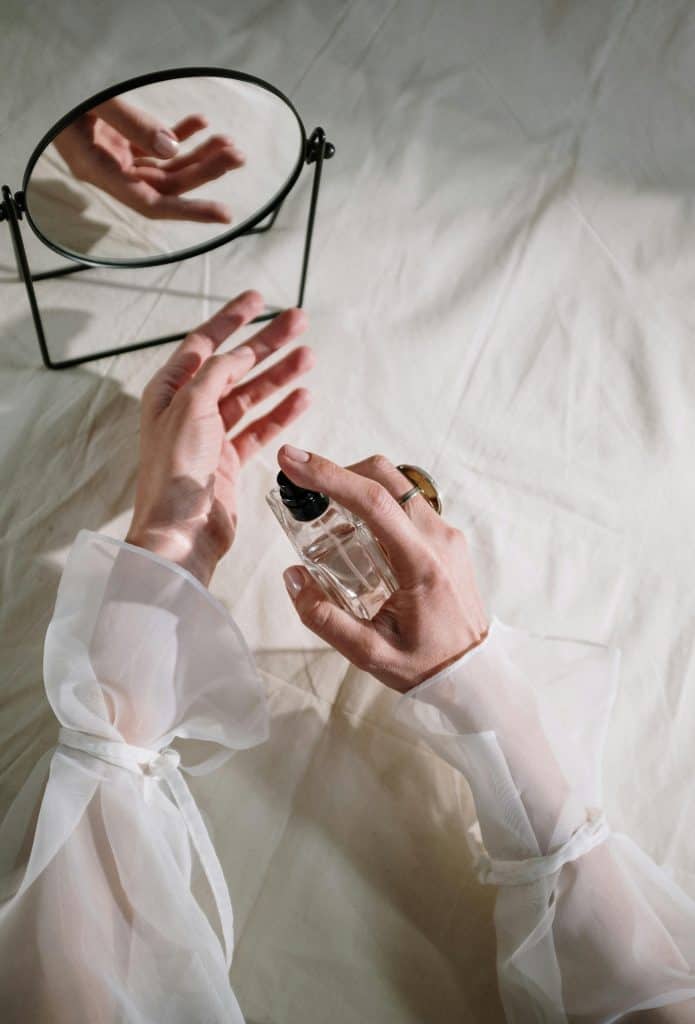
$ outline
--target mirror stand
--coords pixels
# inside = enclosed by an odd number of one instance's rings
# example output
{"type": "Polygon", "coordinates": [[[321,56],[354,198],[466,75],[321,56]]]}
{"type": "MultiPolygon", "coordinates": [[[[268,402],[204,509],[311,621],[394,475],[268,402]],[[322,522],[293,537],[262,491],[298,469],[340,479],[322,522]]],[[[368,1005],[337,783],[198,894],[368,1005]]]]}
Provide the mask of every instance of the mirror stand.
{"type": "MultiPolygon", "coordinates": [[[[185,332],[162,336],[72,358],[57,360],[51,359],[34,283],[39,281],[61,277],[95,268],[92,264],[85,262],[35,274],[31,273],[19,223],[24,213],[24,194],[20,191],[13,193],[9,186],[3,184],[0,208],[0,221],[7,221],[11,236],[19,278],[24,282],[44,366],[49,369],[60,370],[100,359],[180,340],[186,336],[185,332]]],[[[303,306],[323,161],[334,156],[335,148],[327,139],[323,128],[317,127],[308,138],[304,163],[314,165],[314,170],[304,243],[297,303],[298,308],[303,306]]],[[[284,201],[284,196],[260,224],[256,224],[239,233],[238,237],[266,232],[271,229],[284,201]]],[[[277,310],[257,316],[252,323],[273,319],[281,310],[277,310]]],[[[161,260],[162,263],[177,262],[175,255],[171,260],[161,260]]]]}

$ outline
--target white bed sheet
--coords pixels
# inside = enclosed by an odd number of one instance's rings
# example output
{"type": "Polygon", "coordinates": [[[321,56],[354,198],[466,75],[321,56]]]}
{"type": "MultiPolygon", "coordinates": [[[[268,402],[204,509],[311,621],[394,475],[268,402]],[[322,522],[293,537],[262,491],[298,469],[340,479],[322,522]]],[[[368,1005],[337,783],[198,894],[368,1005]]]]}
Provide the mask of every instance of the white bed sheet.
{"type": "MultiPolygon", "coordinates": [[[[286,438],[347,462],[375,451],[429,467],[442,485],[447,515],[468,532],[489,607],[505,620],[533,630],[617,644],[623,648],[622,680],[607,741],[605,809],[615,827],[628,833],[695,896],[695,670],[693,658],[695,367],[692,302],[695,165],[695,5],[690,3],[398,2],[226,4],[217,0],[92,5],[73,0],[23,7],[11,0],[0,8],[0,146],[3,178],[16,189],[34,142],[69,106],[114,81],[160,67],[201,64],[235,67],[267,78],[289,94],[309,130],[322,123],[338,151],[325,170],[308,290],[309,340],[317,350],[314,409],[286,438]]],[[[270,452],[246,474],[239,537],[211,587],[238,619],[267,674],[273,719],[270,741],[192,785],[212,829],[232,894],[238,928],[232,984],[248,1017],[259,1024],[502,1021],[495,980],[492,892],[476,887],[464,838],[473,808],[466,785],[393,720],[393,696],[319,645],[291,616],[279,573],[292,555],[261,500],[275,472],[270,452]]],[[[133,495],[138,396],[167,350],[151,350],[52,375],[43,369],[6,231],[0,235],[0,333],[1,564],[0,814],[58,730],[41,692],[41,647],[65,553],[81,526],[124,537],[133,495]]],[[[274,303],[294,302],[310,179],[307,172],[270,233],[173,268],[89,273],[39,286],[54,354],[116,344],[195,324],[229,296],[252,285],[274,303]]],[[[41,270],[61,262],[24,234],[34,266],[41,270]]]]}

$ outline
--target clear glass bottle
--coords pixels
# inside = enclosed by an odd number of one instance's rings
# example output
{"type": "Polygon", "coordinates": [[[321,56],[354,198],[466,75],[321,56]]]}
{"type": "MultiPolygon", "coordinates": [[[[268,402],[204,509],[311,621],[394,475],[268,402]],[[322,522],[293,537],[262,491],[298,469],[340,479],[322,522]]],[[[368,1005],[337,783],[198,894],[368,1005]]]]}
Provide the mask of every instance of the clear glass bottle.
{"type": "Polygon", "coordinates": [[[277,478],[278,486],[268,493],[267,502],[298,553],[302,562],[330,599],[359,618],[371,619],[390,595],[397,589],[397,583],[384,553],[368,527],[359,519],[322,493],[301,488],[280,471],[277,478]]]}

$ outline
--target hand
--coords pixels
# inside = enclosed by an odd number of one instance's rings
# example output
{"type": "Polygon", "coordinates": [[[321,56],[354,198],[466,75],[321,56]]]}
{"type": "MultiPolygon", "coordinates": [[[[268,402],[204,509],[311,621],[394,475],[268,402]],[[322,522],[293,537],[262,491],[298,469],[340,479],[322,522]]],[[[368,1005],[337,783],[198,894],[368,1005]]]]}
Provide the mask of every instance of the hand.
{"type": "Polygon", "coordinates": [[[461,532],[446,524],[419,494],[402,507],[396,501],[412,484],[383,456],[375,456],[345,469],[317,455],[299,451],[286,444],[277,456],[283,472],[300,486],[325,493],[363,520],[382,544],[400,586],[371,621],[358,620],[331,602],[303,566],[294,566],[285,571],[286,586],[303,623],[352,662],[393,689],[404,692],[436,673],[482,641],[487,634],[488,622],[477,588],[465,538],[461,532]]]}
{"type": "Polygon", "coordinates": [[[217,563],[233,543],[237,521],[236,486],[241,466],[307,409],[311,397],[306,389],[296,388],[264,415],[248,424],[230,439],[227,434],[253,406],[269,397],[313,366],[313,352],[303,345],[254,378],[243,380],[251,369],[305,330],[307,323],[303,312],[296,308],[286,310],[243,344],[223,354],[212,355],[219,345],[233,332],[262,312],[264,302],[258,292],[246,291],[230,302],[208,321],[188,335],[146,386],[142,401],[139,468],[133,518],[126,540],[181,564],[207,586],[217,563]]]}
{"type": "Polygon", "coordinates": [[[208,122],[203,115],[189,115],[171,129],[144,112],[117,97],[93,108],[62,131],[54,140],[55,146],[76,178],[94,185],[146,218],[208,222],[231,223],[230,210],[223,203],[207,200],[189,200],[180,198],[182,194],[220,177],[245,163],[243,156],[227,136],[212,136],[190,152],[177,157],[179,143],[205,128],[208,122]]]}

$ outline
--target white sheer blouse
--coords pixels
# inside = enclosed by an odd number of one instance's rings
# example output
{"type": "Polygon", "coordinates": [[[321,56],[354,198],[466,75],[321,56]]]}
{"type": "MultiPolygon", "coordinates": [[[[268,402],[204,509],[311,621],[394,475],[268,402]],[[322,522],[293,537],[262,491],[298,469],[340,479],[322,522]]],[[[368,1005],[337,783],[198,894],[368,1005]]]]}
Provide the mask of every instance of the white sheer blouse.
{"type": "MultiPolygon", "coordinates": [[[[583,1024],[609,1024],[632,1012],[680,1004],[695,997],[695,903],[625,835],[612,832],[601,809],[601,759],[610,710],[616,690],[619,662],[618,650],[581,642],[535,636],[493,620],[487,639],[452,666],[409,692],[403,702],[418,717],[426,742],[467,777],[478,817],[468,839],[479,881],[498,886],[495,914],[498,982],[507,1019],[514,1024],[575,1022],[583,1024]]],[[[695,1020],[695,1002],[673,1017],[665,1012],[662,1019],[695,1020]]]]}
{"type": "Polygon", "coordinates": [[[45,643],[44,676],[47,697],[61,726],[57,747],[39,762],[0,827],[0,883],[5,901],[0,907],[0,1020],[64,1024],[184,1024],[244,1021],[227,978],[233,945],[232,909],[225,880],[205,826],[181,772],[210,772],[235,751],[264,741],[269,725],[262,687],[244,640],[226,611],[189,573],[140,549],[83,530],[70,551],[45,643]],[[215,898],[219,922],[210,923],[192,894],[191,880],[193,850],[200,860],[215,898]],[[175,737],[208,741],[214,753],[201,764],[186,769],[170,746],[175,737]]]}
{"type": "MultiPolygon", "coordinates": [[[[60,725],[58,745],[38,763],[0,827],[0,1004],[3,1022],[182,1024],[244,1021],[227,976],[233,948],[233,917],[227,886],[206,827],[181,773],[211,772],[234,752],[264,741],[269,725],[262,686],[240,633],[224,608],[186,571],[149,553],[104,536],[82,530],[67,560],[45,646],[44,673],[46,693],[60,725]],[[192,856],[198,856],[214,897],[218,920],[210,921],[191,892],[192,856]],[[207,741],[212,752],[201,764],[184,766],[170,744],[176,738],[207,741]]],[[[600,810],[600,758],[617,672],[617,653],[601,647],[536,637],[494,621],[485,643],[402,699],[397,714],[414,715],[427,743],[467,777],[479,818],[470,842],[481,882],[497,885],[498,980],[509,1022],[610,1022],[632,1011],[695,1000],[695,904],[626,837],[612,833],[600,810]]]]}

